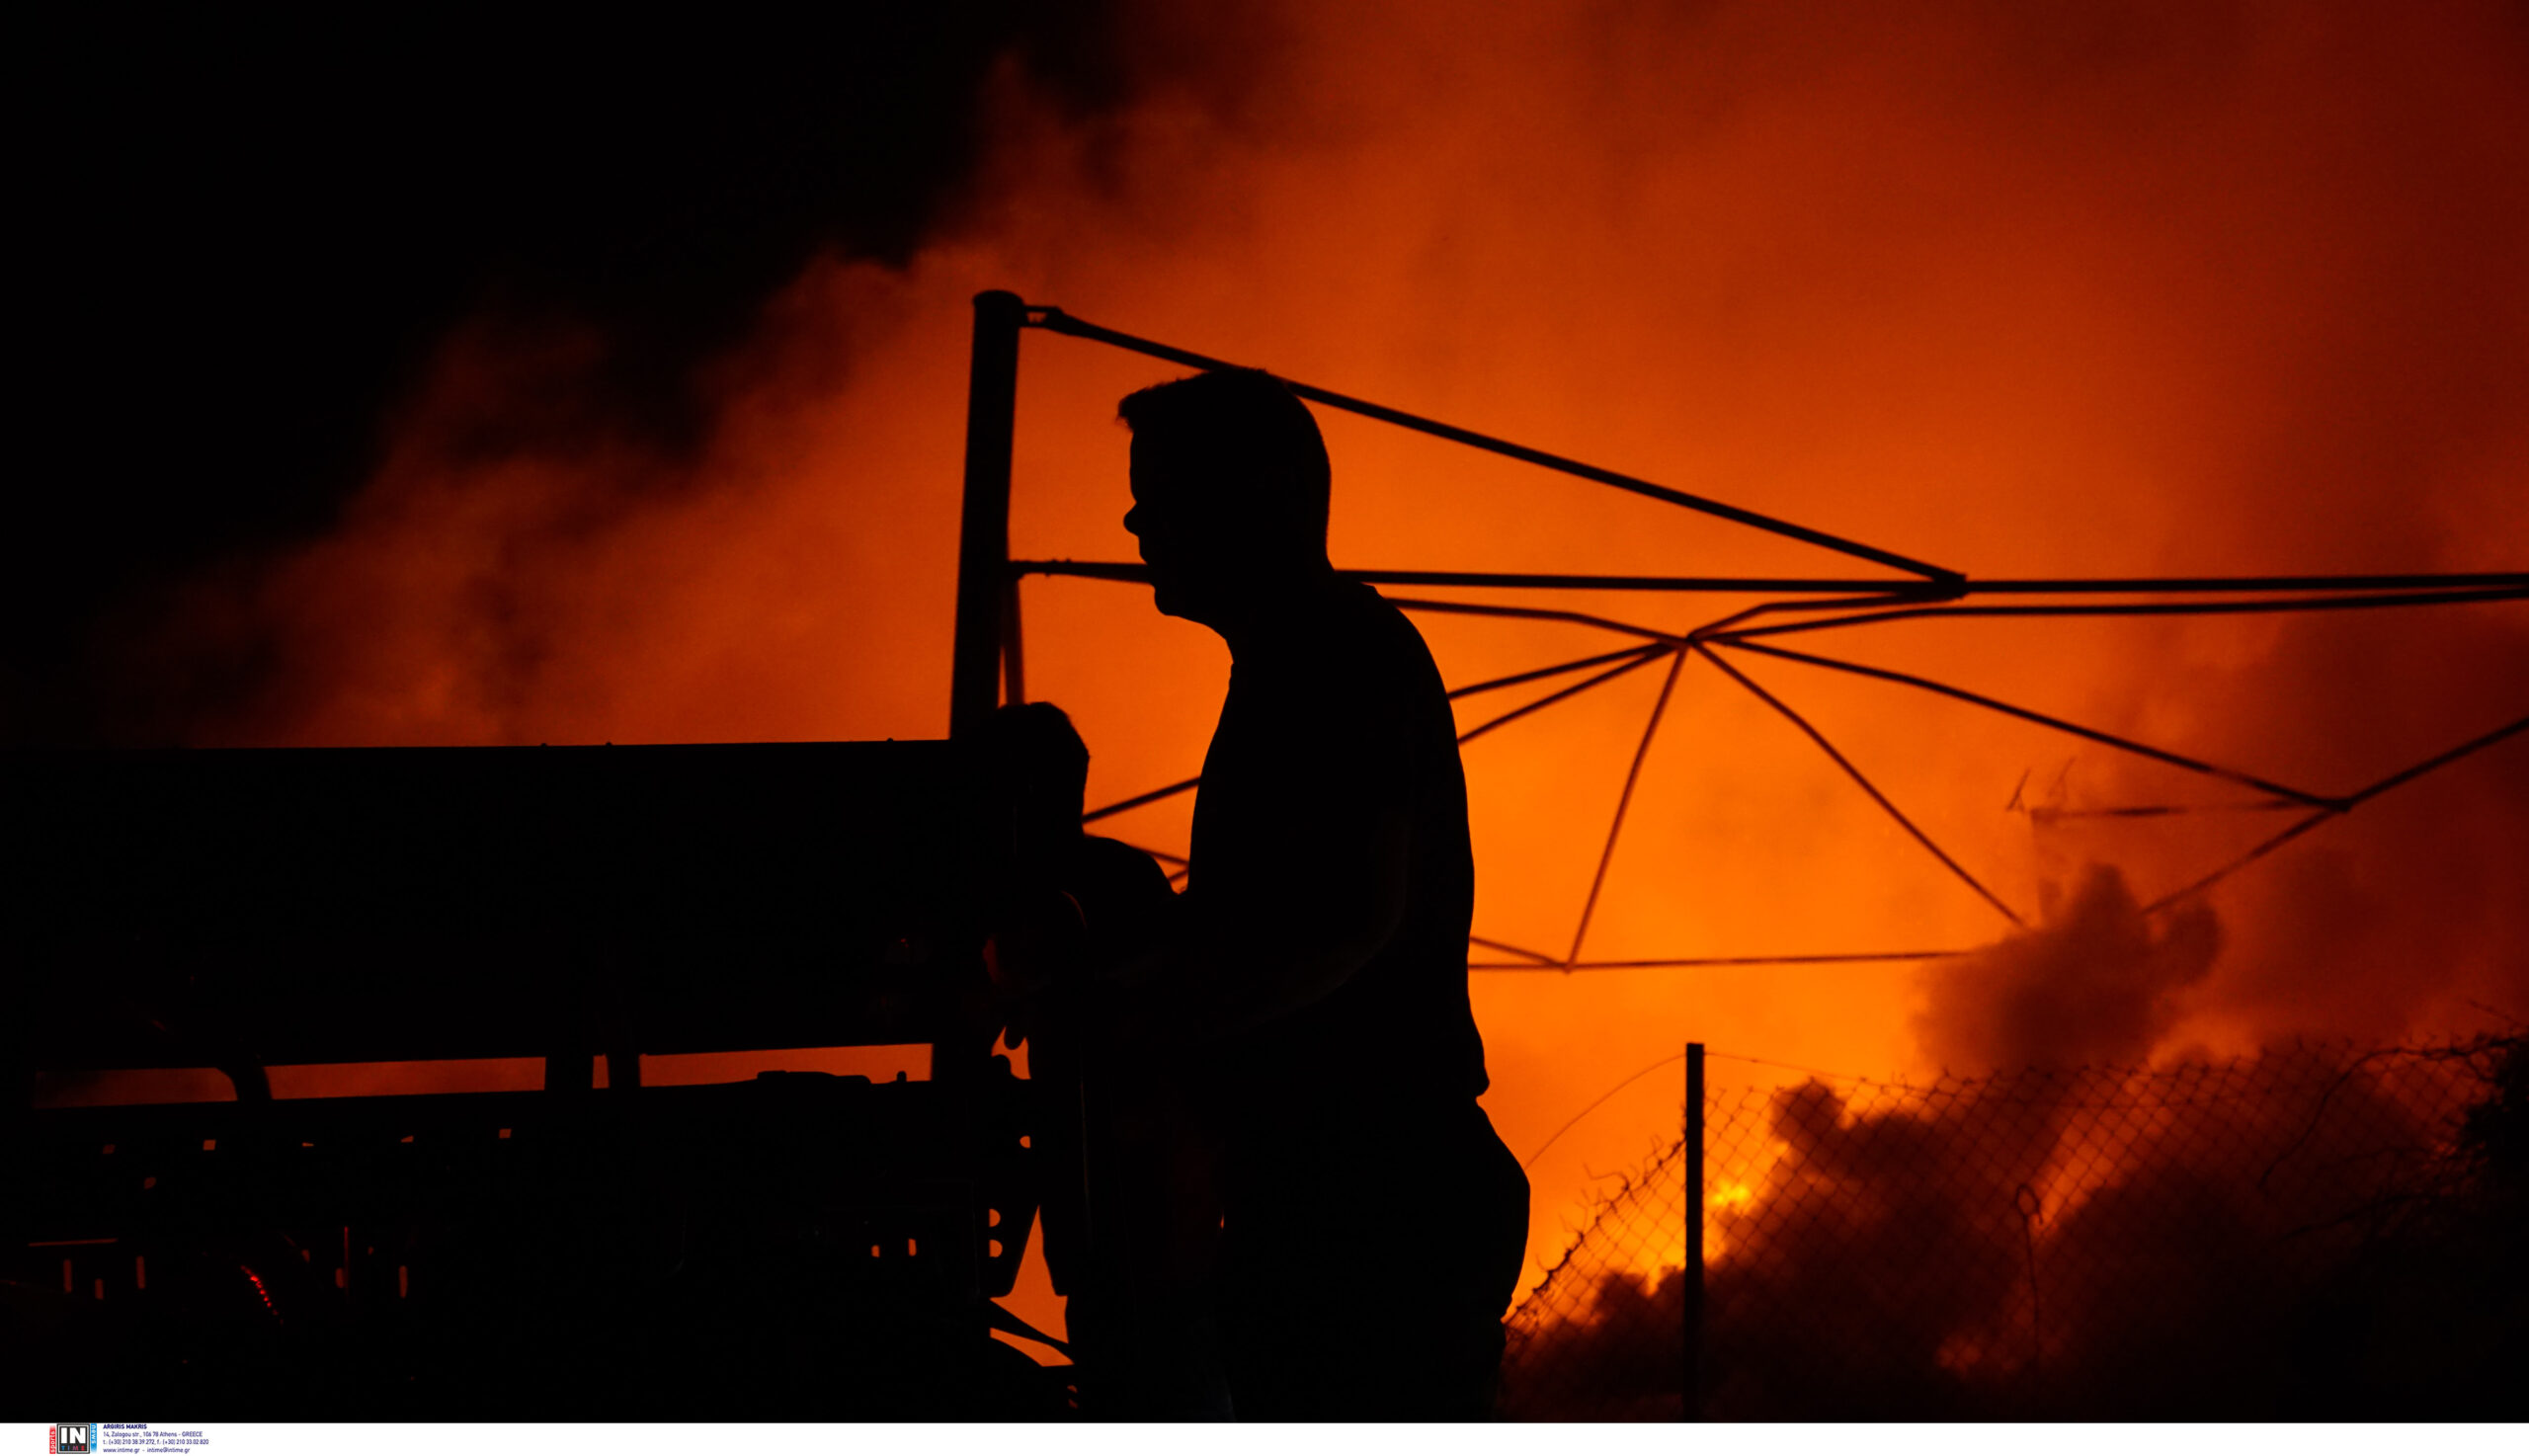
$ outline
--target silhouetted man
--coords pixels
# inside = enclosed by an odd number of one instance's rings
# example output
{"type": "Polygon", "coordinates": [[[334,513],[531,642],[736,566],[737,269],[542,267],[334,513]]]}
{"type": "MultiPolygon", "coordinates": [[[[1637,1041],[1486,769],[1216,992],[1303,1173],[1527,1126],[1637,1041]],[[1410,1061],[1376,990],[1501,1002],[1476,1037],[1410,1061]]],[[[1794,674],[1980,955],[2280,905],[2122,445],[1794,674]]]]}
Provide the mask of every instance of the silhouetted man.
{"type": "Polygon", "coordinates": [[[1296,397],[1264,373],[1222,370],[1156,386],[1123,399],[1135,505],[1125,521],[1151,570],[1158,608],[1215,629],[1230,645],[1234,670],[1195,806],[1189,882],[1150,999],[1159,1032],[1192,1046],[1213,1087],[1227,1153],[1220,1319],[1236,1414],[1243,1419],[1478,1419],[1487,1415],[1526,1231],[1527,1181],[1475,1100],[1488,1085],[1465,979],[1474,885],[1464,784],[1445,688],[1419,632],[1375,592],[1335,575],[1325,554],[1330,469],[1317,424],[1296,397]]]}

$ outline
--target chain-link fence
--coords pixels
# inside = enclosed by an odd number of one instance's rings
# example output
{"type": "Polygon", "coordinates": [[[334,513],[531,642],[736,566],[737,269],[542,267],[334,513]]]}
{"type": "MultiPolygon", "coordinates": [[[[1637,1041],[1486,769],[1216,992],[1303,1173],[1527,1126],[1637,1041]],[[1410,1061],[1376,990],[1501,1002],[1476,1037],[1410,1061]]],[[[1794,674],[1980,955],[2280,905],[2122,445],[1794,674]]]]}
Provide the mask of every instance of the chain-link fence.
{"type": "Polygon", "coordinates": [[[2529,1058],[2520,1038],[2369,1052],[2302,1045],[2232,1062],[2152,1069],[2050,1069],[1910,1087],[1823,1077],[1784,1089],[1714,1089],[1704,1097],[1701,1277],[1687,1255],[1691,1150],[1683,1138],[1622,1182],[1511,1320],[1504,1414],[1531,1419],[1677,1419],[1691,1383],[1694,1415],[1718,1418],[2102,1417],[2456,1414],[2454,1406],[2520,1416],[2516,1377],[2524,1312],[2522,1125],[2529,1058]]]}

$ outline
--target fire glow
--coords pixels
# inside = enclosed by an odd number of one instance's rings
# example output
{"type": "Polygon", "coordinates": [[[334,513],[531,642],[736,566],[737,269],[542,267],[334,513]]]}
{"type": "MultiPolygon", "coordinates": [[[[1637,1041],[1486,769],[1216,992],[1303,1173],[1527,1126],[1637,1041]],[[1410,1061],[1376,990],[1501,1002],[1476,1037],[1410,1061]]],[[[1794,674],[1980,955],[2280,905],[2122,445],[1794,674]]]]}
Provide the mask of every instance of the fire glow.
{"type": "MultiPolygon", "coordinates": [[[[2079,38],[1973,6],[1832,23],[1746,3],[1666,19],[1589,5],[1465,22],[1455,8],[1264,7],[1255,21],[1273,43],[1228,47],[1148,16],[1155,53],[1192,78],[1239,71],[1232,103],[1189,80],[1092,129],[1069,123],[1013,71],[994,102],[998,160],[957,225],[901,271],[820,262],[767,307],[758,336],[695,378],[719,423],[690,457],[612,442],[484,454],[515,400],[571,388],[606,341],[485,323],[447,342],[434,381],[401,411],[383,468],[325,542],[203,582],[133,673],[257,661],[254,688],[184,724],[191,743],[367,744],[703,741],[937,736],[945,722],[967,296],[988,286],[1987,575],[2504,570],[2529,560],[2529,519],[2510,503],[2529,455],[2529,98],[2516,23],[2491,7],[2364,24],[2325,6],[2115,10],[2079,38]]],[[[1522,1155],[1609,1084],[1690,1039],[1789,1063],[1867,1073],[2085,1056],[2093,1008],[2144,985],[2115,1055],[2240,1050],[2297,1031],[2384,1039],[2475,1025],[2474,1004],[2528,1009],[2529,916],[2500,891],[2529,877],[2529,766],[2517,743],[2310,838],[2217,892],[2187,941],[2132,913],[2262,836],[2253,814],[2081,819],[2059,811],[2206,800],[2174,772],[1890,688],[1771,663],[1756,669],[2007,901],[2040,909],[2029,960],[1479,977],[1476,993],[1504,1137],[1522,1155]],[[2071,986],[2018,1018],[1994,1011],[2025,984],[2071,986]],[[2118,865],[2126,898],[2103,903],[2091,864],[2118,865]]],[[[2323,789],[2348,790],[2522,713],[2523,622],[2498,605],[2303,620],[1887,627],[1860,656],[2323,789]]],[[[1765,708],[1697,664],[1682,673],[1594,915],[1592,956],[1989,946],[2005,928],[1765,708]]],[[[1334,559],[1361,567],[1815,574],[1820,553],[1322,412],[1336,467],[1334,559]]],[[[1550,948],[1569,935],[1660,674],[1643,672],[1467,747],[1479,868],[1478,934],[1550,948]]],[[[1113,801],[1194,772],[1226,674],[1218,645],[1125,586],[1058,580],[1025,587],[1028,688],[1071,711],[1093,748],[1092,800],[1113,801]]],[[[1116,398],[1169,369],[1035,336],[1022,353],[1013,554],[1130,560],[1116,398]]],[[[1536,1165],[1531,1274],[1553,1260],[1592,1178],[1674,1127],[1674,1089],[1651,1080],[1579,1128],[1536,1165]]],[[[1567,626],[1425,618],[1448,681],[1473,683],[1595,649],[1567,626]]],[[[1101,827],[1182,853],[1183,798],[1101,827]]],[[[1642,610],[1670,631],[1739,601],[1642,610]]],[[[1583,593],[1526,604],[1612,609],[1583,593]]]]}

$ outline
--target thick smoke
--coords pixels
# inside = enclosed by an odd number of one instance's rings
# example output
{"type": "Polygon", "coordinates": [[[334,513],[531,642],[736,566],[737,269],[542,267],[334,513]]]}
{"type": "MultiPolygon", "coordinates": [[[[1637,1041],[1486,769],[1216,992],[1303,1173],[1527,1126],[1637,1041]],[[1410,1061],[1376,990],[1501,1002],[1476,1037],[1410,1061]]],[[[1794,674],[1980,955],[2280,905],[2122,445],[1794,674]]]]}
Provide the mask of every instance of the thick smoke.
{"type": "Polygon", "coordinates": [[[2145,916],[2118,869],[2095,865],[2040,927],[1954,961],[1934,962],[1925,977],[1927,1005],[1914,1022],[1919,1052],[1932,1063],[1962,1073],[2032,1066],[2140,1065],[2180,1018],[2180,994],[2207,978],[2221,946],[2215,915],[2203,905],[2185,905],[2162,919],[2145,916]]]}
{"type": "Polygon", "coordinates": [[[982,95],[1008,72],[1023,69],[1053,115],[1086,123],[1139,95],[1102,0],[944,2],[719,23],[436,18],[43,15],[21,36],[30,129],[20,201],[33,288],[20,327],[33,377],[25,411],[36,470],[16,492],[0,593],[0,742],[204,741],[218,715],[285,677],[322,677],[279,644],[188,640],[184,691],[137,691],[111,649],[202,600],[169,584],[240,553],[286,552],[345,527],[344,507],[444,415],[410,408],[444,370],[450,335],[496,331],[518,356],[499,404],[464,422],[477,465],[520,452],[566,456],[591,481],[589,512],[633,515],[713,435],[729,394],[707,366],[760,333],[765,306],[821,254],[899,266],[953,228],[989,143],[982,95]],[[616,472],[628,444],[651,468],[616,472]]]}
{"type": "MultiPolygon", "coordinates": [[[[2027,1072],[1911,1091],[1811,1083],[1765,1096],[1722,1097],[1713,1113],[1719,1145],[1775,1144],[1751,1198],[1731,1200],[1710,1220],[1718,1248],[1706,1270],[1699,1362],[1702,1411],[1715,1418],[2254,1418],[2500,1414],[2521,1333],[2517,1148],[2506,1143],[2524,1052],[2518,1038],[2441,1054],[2366,1055],[2305,1046],[2234,1064],[2027,1072]]],[[[1676,1413],[1686,1283],[1674,1267],[1648,1281],[1623,1261],[1626,1249],[1673,1215],[1676,1164],[1615,1200],[1558,1274],[1553,1310],[1525,1319],[1509,1382],[1513,1412],[1531,1418],[1665,1418],[1676,1413]]]]}

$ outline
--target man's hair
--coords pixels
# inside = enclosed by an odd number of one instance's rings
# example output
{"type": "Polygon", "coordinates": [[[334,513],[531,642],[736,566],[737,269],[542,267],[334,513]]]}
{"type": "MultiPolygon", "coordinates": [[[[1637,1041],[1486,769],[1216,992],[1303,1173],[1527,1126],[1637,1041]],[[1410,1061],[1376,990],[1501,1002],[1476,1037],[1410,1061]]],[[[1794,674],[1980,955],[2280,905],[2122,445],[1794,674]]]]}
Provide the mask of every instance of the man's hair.
{"type": "Polygon", "coordinates": [[[1271,525],[1283,526],[1308,542],[1323,546],[1328,523],[1331,470],[1323,438],[1311,412],[1283,383],[1259,369],[1220,369],[1170,381],[1128,394],[1118,405],[1119,418],[1136,436],[1202,464],[1235,499],[1203,503],[1271,525]]]}
{"type": "Polygon", "coordinates": [[[1045,800],[1063,796],[1076,805],[1085,789],[1090,752],[1066,713],[1048,701],[1001,705],[982,721],[980,739],[989,769],[1009,792],[1024,792],[1045,800]]]}

